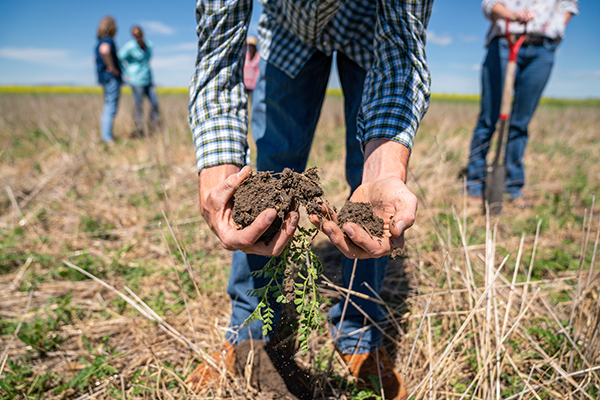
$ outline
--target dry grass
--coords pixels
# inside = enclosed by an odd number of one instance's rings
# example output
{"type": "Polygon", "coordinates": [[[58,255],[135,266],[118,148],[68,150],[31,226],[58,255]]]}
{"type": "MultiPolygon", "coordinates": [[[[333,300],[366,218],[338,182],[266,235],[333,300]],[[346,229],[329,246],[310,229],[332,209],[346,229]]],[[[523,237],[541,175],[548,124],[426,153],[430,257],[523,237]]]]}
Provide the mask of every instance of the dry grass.
{"type": "MultiPolygon", "coordinates": [[[[4,94],[0,96],[0,378],[0,397],[65,398],[185,398],[192,396],[183,380],[204,356],[218,348],[229,318],[229,302],[225,292],[230,258],[197,213],[197,181],[191,139],[186,121],[187,98],[179,93],[160,96],[164,126],[150,138],[128,139],[127,133],[132,127],[130,96],[124,96],[116,123],[117,146],[109,149],[99,142],[100,96],[92,94],[4,94]]],[[[597,399],[600,394],[600,280],[595,263],[599,230],[598,208],[593,201],[600,174],[599,107],[542,105],[532,122],[527,157],[527,194],[536,207],[522,211],[506,204],[500,218],[487,218],[475,209],[466,209],[459,175],[466,162],[468,143],[478,110],[477,102],[436,99],[422,125],[411,161],[409,187],[420,197],[418,223],[407,233],[406,257],[391,264],[382,294],[391,315],[384,342],[414,399],[502,398],[597,399]]],[[[344,128],[341,99],[333,96],[327,99],[309,163],[321,167],[327,200],[339,207],[348,195],[343,172],[343,146],[338,145],[344,128]]],[[[310,353],[295,359],[315,377],[315,398],[351,398],[343,367],[334,356],[332,369],[327,368],[333,346],[326,329],[313,335],[310,353]]],[[[225,378],[220,386],[200,397],[254,397],[245,380],[225,378]]],[[[315,244],[334,283],[338,257],[319,235],[315,244]]],[[[323,284],[323,293],[333,298],[340,297],[334,286],[323,284]]]]}

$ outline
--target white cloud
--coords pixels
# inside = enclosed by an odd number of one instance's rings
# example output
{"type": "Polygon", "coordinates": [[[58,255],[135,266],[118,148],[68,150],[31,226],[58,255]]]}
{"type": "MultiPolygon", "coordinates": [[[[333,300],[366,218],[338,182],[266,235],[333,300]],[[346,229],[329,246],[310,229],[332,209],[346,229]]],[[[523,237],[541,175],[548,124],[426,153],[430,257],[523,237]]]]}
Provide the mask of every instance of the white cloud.
{"type": "Polygon", "coordinates": [[[433,44],[439,45],[442,46],[446,46],[451,44],[453,40],[451,36],[447,33],[441,34],[442,35],[438,35],[433,31],[428,31],[427,34],[427,42],[433,44]]]}
{"type": "Polygon", "coordinates": [[[167,35],[172,35],[175,33],[175,29],[159,21],[141,21],[140,24],[146,33],[154,34],[167,35]]]}
{"type": "Polygon", "coordinates": [[[64,49],[52,49],[28,48],[2,47],[4,48],[0,48],[0,57],[15,60],[39,63],[47,62],[52,60],[68,58],[68,50],[64,49]]]}
{"type": "Polygon", "coordinates": [[[600,79],[600,70],[588,70],[586,71],[582,71],[576,74],[577,77],[587,79],[600,79]]]}
{"type": "Polygon", "coordinates": [[[449,65],[454,69],[456,69],[462,71],[480,71],[482,67],[483,66],[479,63],[475,63],[470,65],[457,63],[453,63],[449,65]]]}
{"type": "Polygon", "coordinates": [[[76,68],[87,67],[92,68],[93,62],[93,57],[76,58],[72,56],[71,51],[67,49],[54,49],[27,47],[22,48],[12,47],[2,47],[0,50],[0,58],[26,62],[35,64],[52,66],[64,68],[76,68]]]}
{"type": "Polygon", "coordinates": [[[469,43],[477,42],[481,40],[482,40],[480,36],[476,35],[467,35],[460,33],[459,32],[458,37],[462,42],[469,43]]]}

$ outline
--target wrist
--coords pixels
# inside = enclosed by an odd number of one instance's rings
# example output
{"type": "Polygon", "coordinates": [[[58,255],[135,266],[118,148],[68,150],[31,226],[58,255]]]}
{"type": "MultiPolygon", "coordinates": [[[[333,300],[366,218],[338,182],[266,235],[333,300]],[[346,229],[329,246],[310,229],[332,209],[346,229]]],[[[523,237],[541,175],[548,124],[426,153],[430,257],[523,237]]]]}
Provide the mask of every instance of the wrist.
{"type": "Polygon", "coordinates": [[[407,168],[410,155],[410,150],[403,144],[391,140],[377,139],[368,142],[365,147],[365,159],[363,169],[363,183],[371,182],[387,178],[398,178],[406,183],[407,168]]]}

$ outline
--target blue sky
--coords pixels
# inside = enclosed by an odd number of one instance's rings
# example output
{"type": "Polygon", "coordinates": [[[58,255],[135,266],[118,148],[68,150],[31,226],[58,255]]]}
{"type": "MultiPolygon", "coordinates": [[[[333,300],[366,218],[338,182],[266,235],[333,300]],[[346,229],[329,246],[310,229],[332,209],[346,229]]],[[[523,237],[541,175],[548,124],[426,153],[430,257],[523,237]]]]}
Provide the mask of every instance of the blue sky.
{"type": "MultiPolygon", "coordinates": [[[[72,84],[77,85],[95,85],[95,73],[92,55],[96,40],[95,31],[100,18],[105,15],[113,15],[117,21],[118,29],[116,41],[118,47],[130,39],[130,27],[134,24],[141,25],[148,39],[154,42],[155,52],[152,62],[156,85],[171,87],[186,87],[194,67],[196,43],[194,1],[153,1],[108,0],[97,2],[74,0],[51,1],[31,0],[24,1],[0,0],[0,85],[72,84]]],[[[433,93],[468,94],[479,94],[480,66],[485,54],[484,39],[489,23],[482,15],[479,0],[436,0],[428,29],[427,55],[432,77],[432,89],[433,93]]],[[[543,95],[548,97],[571,98],[600,98],[600,2],[596,0],[580,0],[580,15],[575,17],[567,29],[567,36],[559,48],[551,78],[543,95]]],[[[256,32],[256,23],[260,7],[254,9],[251,32],[256,32]]],[[[336,85],[335,75],[330,84],[336,85]]]]}

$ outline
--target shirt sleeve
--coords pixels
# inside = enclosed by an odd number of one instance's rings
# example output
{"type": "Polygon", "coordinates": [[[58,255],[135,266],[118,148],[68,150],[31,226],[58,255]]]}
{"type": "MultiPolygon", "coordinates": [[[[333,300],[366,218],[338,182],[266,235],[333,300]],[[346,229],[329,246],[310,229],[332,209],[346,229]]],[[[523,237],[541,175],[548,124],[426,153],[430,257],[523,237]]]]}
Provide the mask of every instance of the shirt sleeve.
{"type": "Polygon", "coordinates": [[[492,20],[492,9],[496,4],[500,2],[501,1],[495,0],[483,0],[482,3],[482,10],[484,15],[487,19],[492,20]]]}
{"type": "Polygon", "coordinates": [[[579,13],[579,9],[578,0],[561,0],[560,2],[559,0],[559,5],[562,12],[566,13],[568,12],[574,15],[580,14],[579,13]]]}
{"type": "Polygon", "coordinates": [[[367,74],[361,107],[358,117],[358,137],[364,147],[368,141],[379,139],[393,140],[402,144],[412,151],[415,135],[421,120],[428,108],[430,95],[430,76],[425,56],[426,28],[430,17],[433,1],[423,0],[399,0],[391,1],[379,0],[377,19],[375,31],[374,62],[367,74]]]}
{"type": "Polygon", "coordinates": [[[247,33],[252,11],[252,0],[196,0],[196,9],[198,48],[196,63],[189,89],[190,98],[188,120],[194,142],[198,172],[204,168],[224,164],[233,164],[241,166],[248,164],[247,115],[245,91],[243,87],[243,66],[247,33]]]}
{"type": "Polygon", "coordinates": [[[130,47],[129,44],[129,42],[128,42],[117,52],[117,56],[121,63],[122,62],[127,61],[128,56],[130,47]]]}

